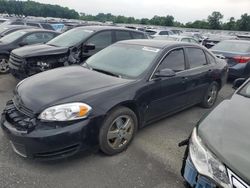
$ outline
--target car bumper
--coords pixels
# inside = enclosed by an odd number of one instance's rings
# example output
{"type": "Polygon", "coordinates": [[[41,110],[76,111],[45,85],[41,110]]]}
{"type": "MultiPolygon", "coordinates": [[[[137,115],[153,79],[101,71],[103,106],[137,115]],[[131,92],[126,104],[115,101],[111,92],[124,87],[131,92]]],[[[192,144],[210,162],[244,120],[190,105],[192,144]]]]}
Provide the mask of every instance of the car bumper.
{"type": "Polygon", "coordinates": [[[246,66],[246,64],[235,64],[234,66],[230,66],[229,69],[229,77],[236,78],[244,77],[248,75],[247,74],[245,70],[246,66]]]}
{"type": "Polygon", "coordinates": [[[199,174],[195,167],[194,166],[190,158],[191,157],[188,157],[185,164],[183,176],[186,181],[191,187],[196,188],[215,188],[217,187],[216,184],[209,179],[199,174]]]}
{"type": "Polygon", "coordinates": [[[31,132],[17,130],[16,127],[6,120],[3,113],[1,120],[1,126],[4,133],[9,139],[14,151],[21,156],[27,158],[32,158],[36,159],[45,160],[55,159],[67,157],[72,155],[97,143],[97,137],[94,133],[93,129],[96,125],[96,122],[94,120],[88,119],[81,121],[76,122],[64,127],[60,127],[51,129],[44,128],[41,124],[35,127],[31,132]]]}

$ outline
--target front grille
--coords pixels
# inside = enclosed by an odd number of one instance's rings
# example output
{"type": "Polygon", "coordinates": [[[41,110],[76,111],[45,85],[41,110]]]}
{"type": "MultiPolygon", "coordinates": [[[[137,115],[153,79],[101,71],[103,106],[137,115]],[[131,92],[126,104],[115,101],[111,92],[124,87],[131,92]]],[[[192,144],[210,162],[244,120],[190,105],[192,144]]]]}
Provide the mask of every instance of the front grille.
{"type": "Polygon", "coordinates": [[[21,67],[24,61],[24,59],[12,53],[11,54],[9,60],[10,66],[13,68],[17,69],[21,67]]]}
{"type": "Polygon", "coordinates": [[[32,131],[36,124],[36,119],[34,118],[32,118],[21,112],[16,108],[12,100],[7,102],[6,107],[4,110],[3,115],[4,113],[7,122],[8,122],[14,127],[18,130],[21,131],[32,131]]]}

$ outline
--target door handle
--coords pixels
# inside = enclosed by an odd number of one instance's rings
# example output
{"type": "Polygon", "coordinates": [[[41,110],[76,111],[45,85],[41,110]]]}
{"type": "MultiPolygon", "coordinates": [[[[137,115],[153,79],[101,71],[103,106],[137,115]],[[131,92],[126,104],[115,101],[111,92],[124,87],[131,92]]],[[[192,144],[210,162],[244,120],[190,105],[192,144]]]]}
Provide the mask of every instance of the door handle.
{"type": "Polygon", "coordinates": [[[185,83],[188,79],[188,77],[182,77],[182,83],[185,83]]]}

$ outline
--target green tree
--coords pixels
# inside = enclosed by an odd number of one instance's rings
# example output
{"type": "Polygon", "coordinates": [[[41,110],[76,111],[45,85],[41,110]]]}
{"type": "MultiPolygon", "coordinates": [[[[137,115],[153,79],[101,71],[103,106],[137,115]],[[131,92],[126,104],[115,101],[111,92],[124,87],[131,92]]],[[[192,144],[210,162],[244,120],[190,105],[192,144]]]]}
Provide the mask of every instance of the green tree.
{"type": "Polygon", "coordinates": [[[223,15],[219,12],[215,11],[210,15],[209,14],[208,19],[209,27],[212,29],[221,29],[221,20],[223,17],[223,15]]]}
{"type": "Polygon", "coordinates": [[[250,31],[250,15],[249,15],[246,13],[244,14],[240,17],[242,18],[237,21],[237,26],[239,30],[244,31],[250,31]]]}

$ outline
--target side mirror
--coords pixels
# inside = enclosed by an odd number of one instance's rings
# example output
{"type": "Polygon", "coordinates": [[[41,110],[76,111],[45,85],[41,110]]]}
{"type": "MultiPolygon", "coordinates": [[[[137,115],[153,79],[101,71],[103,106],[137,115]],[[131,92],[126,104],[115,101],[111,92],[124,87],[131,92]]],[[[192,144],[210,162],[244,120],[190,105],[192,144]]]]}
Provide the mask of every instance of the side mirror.
{"type": "Polygon", "coordinates": [[[27,45],[28,45],[28,43],[23,41],[19,43],[19,47],[20,45],[21,47],[27,45]]]}
{"type": "Polygon", "coordinates": [[[95,50],[95,45],[90,43],[86,44],[84,44],[83,47],[83,51],[87,53],[87,52],[91,50],[95,50]]]}
{"type": "Polygon", "coordinates": [[[155,77],[159,78],[160,77],[172,77],[176,75],[176,73],[171,69],[162,69],[164,70],[159,70],[159,71],[155,73],[155,77]]]}
{"type": "Polygon", "coordinates": [[[240,78],[236,79],[233,83],[233,87],[231,88],[235,89],[237,89],[247,80],[245,78],[240,78]]]}

